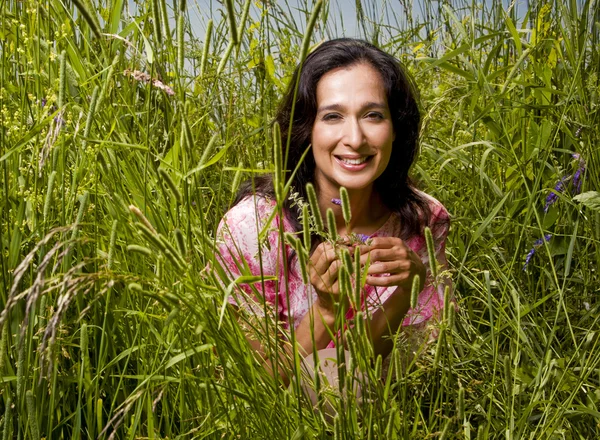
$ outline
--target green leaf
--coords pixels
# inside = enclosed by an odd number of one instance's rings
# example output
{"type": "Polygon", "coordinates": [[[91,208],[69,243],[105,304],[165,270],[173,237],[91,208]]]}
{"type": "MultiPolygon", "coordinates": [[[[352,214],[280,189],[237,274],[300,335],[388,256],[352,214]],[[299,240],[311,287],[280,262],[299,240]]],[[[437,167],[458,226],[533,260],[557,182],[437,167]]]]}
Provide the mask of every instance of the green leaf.
{"type": "Polygon", "coordinates": [[[600,193],[596,191],[590,191],[577,195],[572,199],[581,203],[585,206],[591,209],[596,211],[600,211],[600,193]]]}

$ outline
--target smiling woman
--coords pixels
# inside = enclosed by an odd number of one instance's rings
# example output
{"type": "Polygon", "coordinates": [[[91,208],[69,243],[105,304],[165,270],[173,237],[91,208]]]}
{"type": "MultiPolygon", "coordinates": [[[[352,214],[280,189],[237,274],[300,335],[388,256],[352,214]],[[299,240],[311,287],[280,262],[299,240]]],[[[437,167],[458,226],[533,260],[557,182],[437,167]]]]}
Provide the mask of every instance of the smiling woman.
{"type": "MultiPolygon", "coordinates": [[[[301,209],[292,199],[284,201],[283,215],[274,214],[276,207],[274,184],[270,178],[255,179],[243,186],[234,205],[225,215],[219,227],[219,247],[220,261],[231,279],[246,275],[271,277],[256,285],[244,285],[230,300],[234,306],[262,319],[274,318],[295,331],[295,342],[301,355],[308,356],[324,348],[337,346],[342,339],[333,324],[341,303],[349,325],[360,311],[364,317],[375,354],[387,355],[394,344],[390,337],[400,328],[416,330],[425,340],[429,334],[427,324],[437,319],[443,306],[444,281],[434,280],[430,272],[424,229],[430,226],[434,239],[436,260],[446,266],[444,243],[448,230],[448,214],[440,202],[416,189],[407,174],[417,154],[420,118],[413,85],[397,60],[374,46],[361,40],[341,39],[327,42],[318,47],[295,72],[276,118],[282,130],[282,139],[290,138],[287,168],[299,167],[292,179],[294,189],[304,201],[309,199],[304,185],[311,182],[316,188],[318,209],[323,214],[330,209],[329,233],[341,237],[337,242],[312,235],[306,271],[296,251],[282,241],[278,229],[293,233],[302,232],[301,209]],[[360,260],[353,263],[368,267],[359,303],[350,304],[343,294],[341,249],[347,249],[360,260]],[[332,202],[340,197],[341,187],[346,187],[351,216],[345,215],[341,206],[332,202]],[[411,288],[418,275],[420,293],[415,307],[410,308],[411,288]],[[367,242],[357,243],[352,237],[369,236],[367,242]],[[312,151],[301,163],[301,156],[310,146],[312,151]],[[266,233],[266,243],[258,239],[263,229],[266,233]]],[[[263,353],[259,343],[253,343],[258,352],[263,353]]],[[[279,372],[286,381],[286,371],[279,372]]]]}

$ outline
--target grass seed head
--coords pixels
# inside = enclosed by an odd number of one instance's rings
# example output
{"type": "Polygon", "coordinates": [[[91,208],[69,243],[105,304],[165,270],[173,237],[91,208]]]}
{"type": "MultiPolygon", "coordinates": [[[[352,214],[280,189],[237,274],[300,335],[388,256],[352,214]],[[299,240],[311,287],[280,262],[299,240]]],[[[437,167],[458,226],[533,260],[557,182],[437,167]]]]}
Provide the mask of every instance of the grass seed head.
{"type": "Polygon", "coordinates": [[[425,227],[424,231],[426,240],[428,254],[431,273],[434,280],[436,280],[438,271],[437,270],[437,260],[435,254],[435,247],[433,238],[431,230],[429,227],[425,227]]]}
{"type": "Polygon", "coordinates": [[[335,215],[332,209],[328,208],[326,212],[327,221],[328,227],[328,232],[329,236],[332,241],[336,241],[338,237],[336,222],[335,215]]]}
{"type": "Polygon", "coordinates": [[[322,232],[324,229],[323,221],[320,210],[316,193],[313,185],[310,183],[306,185],[306,189],[313,220],[314,220],[314,224],[318,233],[322,232]]]}
{"type": "Polygon", "coordinates": [[[345,187],[341,187],[340,190],[340,195],[342,211],[344,220],[347,226],[350,222],[351,218],[351,213],[349,197],[347,189],[345,187]]]}

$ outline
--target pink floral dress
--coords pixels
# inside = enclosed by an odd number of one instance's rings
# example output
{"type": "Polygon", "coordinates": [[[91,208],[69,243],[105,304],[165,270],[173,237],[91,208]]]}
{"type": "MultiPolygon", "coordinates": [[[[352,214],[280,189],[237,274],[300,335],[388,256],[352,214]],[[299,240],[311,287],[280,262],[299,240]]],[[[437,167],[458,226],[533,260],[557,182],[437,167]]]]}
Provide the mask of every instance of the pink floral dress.
{"type": "MultiPolygon", "coordinates": [[[[238,279],[239,289],[232,289],[229,302],[261,317],[268,311],[286,327],[290,325],[297,326],[318,297],[312,285],[303,283],[298,258],[292,258],[293,249],[285,244],[286,260],[290,266],[288,271],[284,270],[285,266],[279,232],[280,215],[276,214],[272,217],[271,224],[267,225],[275,209],[276,201],[260,196],[248,196],[228,211],[220,222],[217,235],[217,256],[231,283],[238,279]],[[242,282],[247,280],[250,284],[242,282]]],[[[427,269],[427,277],[424,289],[419,295],[417,307],[408,311],[402,325],[423,329],[429,321],[439,319],[443,305],[445,284],[450,283],[447,279],[435,286],[429,270],[429,261],[425,237],[421,235],[414,235],[404,242],[418,254],[427,269]]],[[[448,213],[441,203],[425,193],[421,193],[429,203],[431,214],[430,224],[435,245],[436,258],[442,266],[441,270],[446,269],[445,242],[448,233],[449,223],[448,213]]],[[[386,301],[397,287],[377,288],[367,285],[363,291],[366,307],[371,314],[386,301]]],[[[371,237],[388,236],[401,237],[400,217],[394,213],[371,237]]],[[[285,217],[282,228],[287,232],[294,232],[291,225],[285,217]]]]}

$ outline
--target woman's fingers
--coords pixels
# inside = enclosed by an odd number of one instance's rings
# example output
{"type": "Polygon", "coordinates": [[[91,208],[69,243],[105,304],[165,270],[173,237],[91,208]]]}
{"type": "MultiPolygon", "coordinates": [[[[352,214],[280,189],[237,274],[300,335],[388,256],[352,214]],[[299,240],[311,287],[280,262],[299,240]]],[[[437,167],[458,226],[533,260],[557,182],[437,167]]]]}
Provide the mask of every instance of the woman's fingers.
{"type": "Polygon", "coordinates": [[[341,262],[337,257],[335,250],[332,244],[326,242],[320,244],[316,249],[310,259],[309,268],[309,280],[319,295],[327,293],[334,295],[340,294],[337,279],[341,262]]]}
{"type": "Polygon", "coordinates": [[[327,271],[329,267],[337,258],[335,250],[331,244],[327,242],[319,244],[310,258],[310,265],[318,274],[323,274],[327,271]]]}
{"type": "Polygon", "coordinates": [[[407,280],[412,280],[412,276],[411,273],[406,272],[404,273],[387,276],[366,276],[366,284],[373,286],[380,287],[398,286],[407,284],[407,280]]]}

